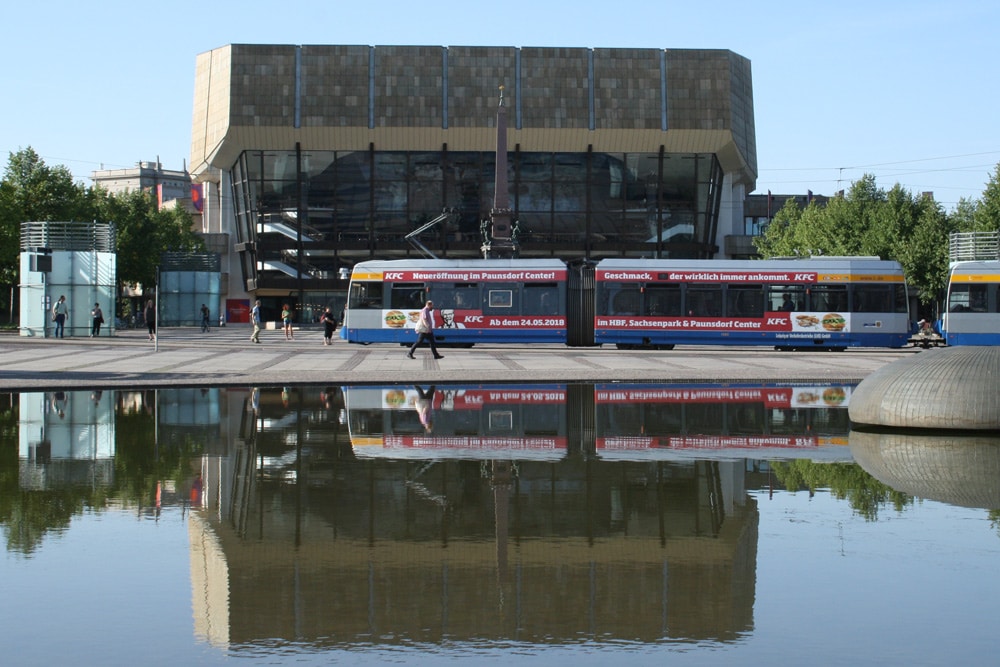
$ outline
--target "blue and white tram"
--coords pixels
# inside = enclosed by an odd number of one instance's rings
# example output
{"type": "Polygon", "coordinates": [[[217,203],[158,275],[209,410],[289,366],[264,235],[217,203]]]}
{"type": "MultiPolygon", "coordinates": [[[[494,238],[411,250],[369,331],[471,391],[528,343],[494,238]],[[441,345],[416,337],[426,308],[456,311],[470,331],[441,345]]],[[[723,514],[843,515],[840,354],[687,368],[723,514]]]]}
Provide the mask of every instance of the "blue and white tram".
{"type": "Polygon", "coordinates": [[[986,261],[965,261],[952,263],[945,310],[941,320],[941,332],[948,346],[1000,345],[1000,260],[986,261]]]}
{"type": "Polygon", "coordinates": [[[869,257],[820,257],[807,259],[767,260],[674,260],[606,259],[597,262],[568,264],[556,259],[366,261],[354,266],[344,327],[346,340],[363,344],[383,342],[413,343],[419,311],[427,299],[435,303],[439,340],[446,345],[471,345],[477,343],[559,343],[573,346],[614,345],[620,348],[671,348],[675,345],[752,345],[788,348],[904,347],[911,333],[906,284],[900,263],[869,257]]]}
{"type": "Polygon", "coordinates": [[[906,286],[901,264],[873,257],[817,257],[805,259],[739,260],[603,260],[596,265],[595,343],[614,343],[621,347],[670,347],[675,344],[721,345],[763,345],[788,348],[902,347],[907,344],[911,327],[906,286]]]}
{"type": "Polygon", "coordinates": [[[566,296],[567,266],[560,260],[488,260],[460,259],[456,260],[404,260],[359,262],[352,272],[344,327],[348,342],[368,344],[382,342],[413,343],[419,312],[428,299],[434,302],[438,341],[448,345],[466,345],[495,342],[544,343],[567,343],[566,296]]]}

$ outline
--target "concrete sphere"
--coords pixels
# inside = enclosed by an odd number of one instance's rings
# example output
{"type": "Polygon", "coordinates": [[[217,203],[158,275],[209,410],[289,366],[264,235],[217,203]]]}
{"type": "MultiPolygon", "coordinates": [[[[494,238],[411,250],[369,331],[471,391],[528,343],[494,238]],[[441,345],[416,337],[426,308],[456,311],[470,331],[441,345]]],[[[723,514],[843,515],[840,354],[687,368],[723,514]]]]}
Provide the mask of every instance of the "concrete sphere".
{"type": "Polygon", "coordinates": [[[1000,347],[960,346],[922,352],[883,367],[865,378],[852,393],[849,409],[850,419],[857,424],[903,428],[952,429],[983,431],[1000,430],[1000,347]]]}

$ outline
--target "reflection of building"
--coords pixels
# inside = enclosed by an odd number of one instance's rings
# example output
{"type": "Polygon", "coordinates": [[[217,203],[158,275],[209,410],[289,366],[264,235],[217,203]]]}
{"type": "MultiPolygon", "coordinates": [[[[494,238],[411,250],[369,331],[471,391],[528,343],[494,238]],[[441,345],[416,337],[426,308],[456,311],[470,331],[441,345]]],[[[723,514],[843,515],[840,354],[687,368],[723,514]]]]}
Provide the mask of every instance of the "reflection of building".
{"type": "Polygon", "coordinates": [[[664,639],[729,641],[752,629],[757,533],[757,507],[742,487],[742,463],[710,463],[514,462],[508,488],[500,494],[492,476],[479,462],[341,461],[318,465],[305,456],[297,464],[298,480],[254,479],[241,508],[233,508],[224,494],[220,506],[209,506],[203,526],[192,525],[194,600],[199,632],[218,644],[250,644],[268,637],[339,646],[359,642],[394,643],[506,639],[559,644],[595,636],[642,642],[664,639]],[[735,499],[724,508],[722,495],[735,499]]]}
{"type": "Polygon", "coordinates": [[[226,45],[197,57],[191,155],[194,178],[205,184],[205,231],[232,233],[246,288],[259,296],[322,295],[345,289],[341,273],[361,259],[409,256],[414,249],[403,237],[448,209],[453,219],[426,232],[421,242],[441,257],[478,257],[482,248],[480,223],[488,218],[493,201],[498,85],[503,85],[508,121],[508,201],[517,224],[521,256],[599,257],[606,256],[714,257],[720,255],[724,237],[742,229],[742,199],[755,185],[757,166],[750,62],[726,50],[390,46],[342,46],[226,45]]]}
{"type": "MultiPolygon", "coordinates": [[[[275,388],[247,394],[239,434],[225,454],[205,459],[207,493],[204,510],[190,528],[196,633],[216,645],[233,646],[278,638],[334,646],[363,642],[460,641],[504,639],[543,643],[573,643],[593,636],[640,641],[664,639],[730,641],[752,628],[758,512],[746,490],[744,462],[604,461],[570,452],[558,459],[456,460],[354,458],[341,393],[335,389],[275,388]]],[[[238,410],[228,413],[235,429],[238,410]]]]}
{"type": "Polygon", "coordinates": [[[94,486],[109,485],[113,480],[116,442],[113,398],[99,391],[89,392],[58,392],[45,393],[20,393],[19,398],[19,418],[18,427],[19,443],[20,483],[22,487],[37,490],[50,490],[72,485],[94,486]]]}

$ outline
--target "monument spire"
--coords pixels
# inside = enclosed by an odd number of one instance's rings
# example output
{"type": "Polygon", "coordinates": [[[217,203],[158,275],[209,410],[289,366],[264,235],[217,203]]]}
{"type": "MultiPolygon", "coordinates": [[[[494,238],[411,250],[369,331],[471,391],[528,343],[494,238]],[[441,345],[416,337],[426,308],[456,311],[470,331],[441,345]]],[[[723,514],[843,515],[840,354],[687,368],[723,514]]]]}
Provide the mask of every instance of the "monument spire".
{"type": "Polygon", "coordinates": [[[507,171],[507,121],[503,93],[505,87],[501,84],[497,116],[497,130],[495,167],[495,184],[494,199],[489,220],[483,222],[483,243],[482,250],[484,258],[512,258],[518,255],[517,238],[516,229],[511,228],[513,215],[509,202],[507,171]]]}

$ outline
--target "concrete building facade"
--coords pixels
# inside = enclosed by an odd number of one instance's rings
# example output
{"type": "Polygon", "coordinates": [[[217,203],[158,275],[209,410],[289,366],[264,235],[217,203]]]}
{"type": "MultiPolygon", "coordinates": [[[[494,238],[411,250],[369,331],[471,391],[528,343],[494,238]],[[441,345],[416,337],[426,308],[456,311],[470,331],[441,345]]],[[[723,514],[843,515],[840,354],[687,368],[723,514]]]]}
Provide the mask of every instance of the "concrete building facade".
{"type": "Polygon", "coordinates": [[[187,170],[174,170],[164,169],[161,163],[157,161],[138,161],[135,167],[123,169],[102,169],[91,172],[91,179],[94,184],[114,194],[121,194],[131,191],[149,191],[155,196],[159,196],[163,202],[175,200],[191,199],[191,177],[187,170]]]}
{"type": "Polygon", "coordinates": [[[203,231],[227,236],[236,255],[231,290],[322,305],[346,288],[345,275],[362,259],[421,256],[405,235],[446,212],[446,219],[423,234],[420,241],[438,257],[481,257],[482,227],[493,205],[500,86],[507,117],[507,184],[521,257],[598,258],[612,256],[704,258],[723,257],[726,236],[743,233],[743,203],[757,176],[751,69],[748,59],[726,50],[495,47],[228,45],[197,56],[191,152],[191,175],[204,186],[203,231]]]}

